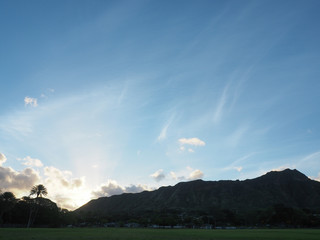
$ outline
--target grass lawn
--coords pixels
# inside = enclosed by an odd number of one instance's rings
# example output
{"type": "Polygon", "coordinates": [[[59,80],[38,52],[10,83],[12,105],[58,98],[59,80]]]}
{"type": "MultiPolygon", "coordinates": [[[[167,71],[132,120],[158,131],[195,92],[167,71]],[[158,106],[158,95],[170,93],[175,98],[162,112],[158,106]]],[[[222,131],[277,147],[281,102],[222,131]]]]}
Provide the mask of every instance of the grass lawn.
{"type": "Polygon", "coordinates": [[[269,229],[249,230],[245,229],[241,230],[226,230],[174,229],[140,229],[118,228],[75,228],[39,229],[33,228],[29,229],[23,228],[0,228],[0,239],[7,240],[79,240],[83,239],[108,240],[191,240],[261,240],[320,240],[320,229],[315,230],[313,229],[275,229],[277,230],[269,229]]]}

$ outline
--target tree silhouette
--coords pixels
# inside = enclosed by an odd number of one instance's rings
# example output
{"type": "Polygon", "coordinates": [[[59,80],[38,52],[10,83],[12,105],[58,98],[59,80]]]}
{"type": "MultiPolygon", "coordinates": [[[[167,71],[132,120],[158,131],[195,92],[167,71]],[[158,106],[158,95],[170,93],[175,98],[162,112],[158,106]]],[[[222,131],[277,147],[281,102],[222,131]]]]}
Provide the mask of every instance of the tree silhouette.
{"type": "MultiPolygon", "coordinates": [[[[35,199],[32,199],[31,203],[30,210],[29,218],[27,226],[28,228],[31,227],[35,220],[38,212],[40,203],[40,199],[48,194],[47,190],[45,186],[41,184],[40,184],[32,187],[29,197],[36,195],[35,199]]],[[[30,199],[31,201],[31,198],[30,199]]]]}
{"type": "Polygon", "coordinates": [[[33,186],[30,192],[30,193],[29,197],[30,196],[36,195],[36,199],[40,198],[38,197],[46,196],[48,194],[47,190],[45,186],[41,184],[33,186]]]}
{"type": "Polygon", "coordinates": [[[11,192],[5,192],[1,194],[0,195],[0,223],[4,222],[3,221],[3,216],[5,212],[9,212],[14,206],[16,202],[16,200],[15,195],[11,192]]]}

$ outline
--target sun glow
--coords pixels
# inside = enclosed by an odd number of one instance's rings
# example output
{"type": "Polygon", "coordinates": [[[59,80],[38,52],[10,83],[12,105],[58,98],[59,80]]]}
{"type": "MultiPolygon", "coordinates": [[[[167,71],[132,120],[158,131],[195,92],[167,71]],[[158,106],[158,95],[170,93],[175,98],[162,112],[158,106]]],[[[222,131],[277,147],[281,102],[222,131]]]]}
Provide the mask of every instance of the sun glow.
{"type": "Polygon", "coordinates": [[[74,210],[80,207],[91,200],[92,198],[92,196],[89,190],[80,189],[78,190],[74,190],[70,193],[70,197],[66,197],[66,195],[56,195],[53,197],[51,198],[56,202],[57,202],[59,207],[64,209],[73,210],[74,210]]]}

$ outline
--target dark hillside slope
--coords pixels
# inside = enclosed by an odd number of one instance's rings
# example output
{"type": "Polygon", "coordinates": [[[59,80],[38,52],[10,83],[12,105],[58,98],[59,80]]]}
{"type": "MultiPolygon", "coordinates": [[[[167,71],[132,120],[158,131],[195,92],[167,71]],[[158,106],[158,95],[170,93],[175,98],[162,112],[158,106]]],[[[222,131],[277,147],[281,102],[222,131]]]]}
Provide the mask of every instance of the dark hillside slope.
{"type": "Polygon", "coordinates": [[[162,187],[154,191],[146,191],[134,194],[125,194],[108,197],[103,197],[89,202],[83,206],[76,210],[76,212],[87,212],[96,213],[100,215],[131,214],[139,214],[147,212],[168,212],[172,211],[176,213],[201,212],[207,212],[213,209],[227,209],[238,212],[243,212],[267,208],[279,204],[293,208],[317,210],[320,208],[320,182],[315,181],[310,179],[303,174],[296,170],[287,169],[280,172],[272,171],[260,177],[253,179],[241,181],[205,181],[199,180],[188,182],[181,182],[174,186],[162,187]]]}

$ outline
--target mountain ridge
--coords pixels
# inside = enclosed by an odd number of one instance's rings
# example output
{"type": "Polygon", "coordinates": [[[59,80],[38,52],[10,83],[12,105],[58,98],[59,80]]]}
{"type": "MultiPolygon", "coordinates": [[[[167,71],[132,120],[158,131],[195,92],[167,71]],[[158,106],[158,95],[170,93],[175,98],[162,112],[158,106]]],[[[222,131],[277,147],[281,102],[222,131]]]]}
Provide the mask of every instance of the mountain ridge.
{"type": "Polygon", "coordinates": [[[166,212],[171,211],[183,213],[200,211],[209,213],[215,209],[231,209],[237,212],[245,212],[270,207],[277,204],[281,204],[292,208],[305,209],[318,209],[320,205],[320,182],[312,180],[297,170],[286,169],[282,171],[271,171],[257,178],[242,180],[230,180],[210,181],[196,180],[188,182],[180,182],[173,186],[160,187],[159,189],[152,191],[146,191],[139,193],[127,193],[94,199],[76,210],[74,212],[89,212],[96,213],[100,215],[135,214],[142,214],[148,212],[166,212]]]}

